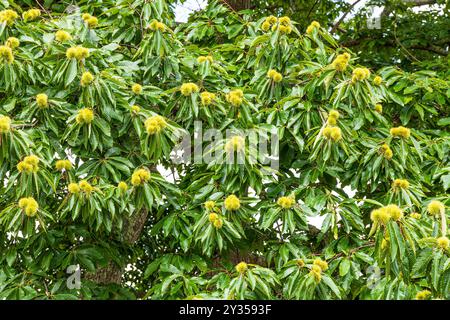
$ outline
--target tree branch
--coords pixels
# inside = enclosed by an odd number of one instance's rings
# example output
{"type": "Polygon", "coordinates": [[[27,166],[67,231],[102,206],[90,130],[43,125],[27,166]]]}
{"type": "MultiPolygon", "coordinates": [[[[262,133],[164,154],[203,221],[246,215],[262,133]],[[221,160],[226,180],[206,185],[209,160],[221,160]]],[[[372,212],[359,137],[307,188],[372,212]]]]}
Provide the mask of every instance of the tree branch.
{"type": "Polygon", "coordinates": [[[314,4],[313,4],[308,13],[306,18],[309,19],[311,13],[314,8],[317,4],[318,2],[318,0],[315,0],[314,4]]]}
{"type": "Polygon", "coordinates": [[[421,50],[432,52],[442,56],[446,56],[450,53],[448,51],[442,48],[438,47],[434,45],[425,46],[419,45],[412,45],[407,48],[421,50]]]}
{"type": "Polygon", "coordinates": [[[429,5],[437,3],[437,0],[403,0],[403,3],[411,4],[412,6],[416,6],[429,5]]]}
{"type": "Polygon", "coordinates": [[[345,18],[352,10],[356,4],[360,2],[362,0],[358,0],[354,2],[349,8],[341,17],[334,25],[330,32],[332,34],[333,34],[345,18]]]}
{"type": "MultiPolygon", "coordinates": [[[[437,2],[437,0],[402,0],[402,3],[407,4],[409,4],[409,7],[413,7],[417,6],[428,5],[436,4],[437,2]]],[[[381,17],[383,17],[387,16],[392,12],[393,8],[393,7],[389,5],[385,5],[385,6],[381,14],[381,17]]]]}
{"type": "MultiPolygon", "coordinates": [[[[441,47],[431,44],[427,45],[416,45],[406,46],[406,48],[411,49],[427,51],[435,53],[442,56],[447,56],[449,53],[449,51],[441,47]]],[[[347,47],[351,47],[360,45],[361,43],[365,41],[376,40],[382,40],[382,38],[372,37],[365,37],[367,38],[354,39],[342,42],[342,46],[347,47]]],[[[387,40],[383,43],[378,45],[385,47],[395,47],[398,45],[394,42],[396,41],[387,40]]]]}

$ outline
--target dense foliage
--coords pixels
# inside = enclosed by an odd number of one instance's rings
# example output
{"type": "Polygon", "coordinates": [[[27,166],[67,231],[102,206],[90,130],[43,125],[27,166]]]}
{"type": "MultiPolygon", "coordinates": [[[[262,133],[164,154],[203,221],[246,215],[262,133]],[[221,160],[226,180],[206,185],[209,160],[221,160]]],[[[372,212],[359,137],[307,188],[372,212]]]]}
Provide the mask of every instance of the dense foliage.
{"type": "MultiPolygon", "coordinates": [[[[171,6],[163,0],[77,1],[68,7],[57,1],[42,1],[42,6],[33,8],[34,1],[0,1],[0,181],[0,299],[183,299],[204,298],[239,299],[450,299],[450,250],[448,226],[448,190],[450,186],[449,81],[432,71],[407,72],[392,65],[375,70],[369,65],[361,65],[357,55],[337,42],[326,27],[313,20],[305,29],[287,17],[268,16],[254,19],[252,14],[236,14],[220,3],[212,2],[186,24],[175,25],[171,6]],[[231,130],[233,136],[220,138],[212,149],[223,154],[243,155],[243,163],[225,163],[218,161],[174,161],[172,151],[186,135],[194,139],[195,121],[201,121],[203,129],[231,130]],[[243,135],[250,130],[279,140],[279,168],[268,168],[267,154],[259,154],[243,135]],[[81,267],[81,287],[68,286],[73,266],[81,267]],[[310,224],[319,216],[323,219],[319,229],[310,224]]],[[[209,143],[205,140],[200,146],[205,151],[209,143]]]]}
{"type": "Polygon", "coordinates": [[[431,69],[448,74],[450,35],[450,2],[445,0],[295,0],[219,0],[223,3],[237,10],[248,9],[246,12],[255,16],[275,14],[276,15],[287,15],[292,19],[298,22],[302,29],[307,27],[311,20],[315,20],[327,27],[332,34],[340,39],[340,43],[358,53],[361,62],[378,68],[393,64],[399,65],[406,70],[419,70],[424,68],[431,69]]]}

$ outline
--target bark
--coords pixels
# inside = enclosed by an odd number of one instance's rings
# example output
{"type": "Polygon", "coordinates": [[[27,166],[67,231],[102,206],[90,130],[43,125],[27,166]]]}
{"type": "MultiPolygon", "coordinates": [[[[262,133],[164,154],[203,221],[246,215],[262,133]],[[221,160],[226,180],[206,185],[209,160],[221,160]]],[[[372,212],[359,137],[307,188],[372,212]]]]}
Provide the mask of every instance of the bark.
{"type": "MultiPolygon", "coordinates": [[[[237,249],[232,251],[226,256],[219,255],[214,258],[212,263],[212,267],[219,269],[223,267],[223,261],[230,262],[232,265],[236,265],[242,261],[251,264],[256,264],[260,266],[266,267],[270,267],[265,257],[249,251],[237,249]]],[[[313,237],[317,237],[321,230],[312,225],[308,224],[308,234],[313,237]]],[[[323,246],[325,247],[326,245],[324,242],[323,246]]]]}
{"type": "Polygon", "coordinates": [[[110,261],[106,267],[101,268],[97,269],[95,273],[87,273],[84,279],[92,281],[98,284],[120,284],[122,277],[123,269],[112,261],[110,261]]]}
{"type": "MultiPolygon", "coordinates": [[[[106,267],[101,268],[97,269],[95,273],[88,273],[85,275],[85,279],[95,282],[99,284],[120,284],[121,282],[124,269],[123,267],[118,265],[111,260],[106,267]]],[[[127,244],[130,245],[134,244],[139,238],[145,224],[148,213],[147,210],[142,210],[129,218],[124,220],[123,233],[123,237],[122,241],[127,244]]]]}
{"type": "Polygon", "coordinates": [[[224,4],[230,7],[235,11],[245,10],[248,9],[252,8],[252,1],[250,0],[223,0],[221,1],[225,3],[224,4]]]}
{"type": "MultiPolygon", "coordinates": [[[[406,46],[407,49],[420,50],[432,52],[442,56],[447,56],[449,53],[449,51],[439,46],[432,44],[427,45],[414,45],[406,46]]],[[[350,40],[342,42],[341,45],[344,47],[351,47],[359,45],[365,41],[378,40],[382,40],[382,37],[362,37],[364,38],[350,40]]],[[[379,43],[378,46],[387,47],[397,47],[398,45],[394,40],[383,39],[385,43],[379,43]]],[[[437,44],[443,44],[444,48],[448,46],[450,42],[445,39],[440,43],[437,44]]]]}
{"type": "Polygon", "coordinates": [[[411,4],[412,6],[416,6],[429,5],[436,4],[437,2],[437,0],[403,0],[403,2],[407,4],[411,4]]]}
{"type": "MultiPolygon", "coordinates": [[[[135,212],[132,216],[124,219],[122,238],[121,241],[128,245],[133,245],[139,238],[141,234],[147,219],[148,211],[142,208],[139,212],[135,212]]],[[[119,266],[111,260],[106,267],[101,268],[97,269],[95,273],[87,273],[84,278],[100,284],[120,284],[122,280],[122,276],[124,272],[125,268],[124,266],[119,266]]],[[[153,165],[147,168],[151,171],[156,171],[156,166],[153,165]]]]}

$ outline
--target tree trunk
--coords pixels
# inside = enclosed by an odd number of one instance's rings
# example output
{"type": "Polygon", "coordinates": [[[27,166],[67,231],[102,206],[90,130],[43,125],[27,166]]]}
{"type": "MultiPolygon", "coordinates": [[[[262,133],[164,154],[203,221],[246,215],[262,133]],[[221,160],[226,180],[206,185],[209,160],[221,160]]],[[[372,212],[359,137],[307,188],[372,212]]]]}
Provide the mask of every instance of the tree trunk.
{"type": "MultiPolygon", "coordinates": [[[[100,268],[94,273],[88,273],[85,275],[85,279],[95,282],[99,284],[120,284],[122,279],[124,268],[118,265],[111,260],[106,267],[100,268]]],[[[141,210],[139,213],[135,214],[129,218],[125,219],[123,229],[123,242],[130,245],[134,244],[139,238],[141,234],[143,228],[145,224],[148,213],[147,210],[141,210]]]]}
{"type": "Polygon", "coordinates": [[[252,6],[252,1],[250,0],[221,0],[224,2],[234,10],[237,11],[248,9],[250,9],[252,6]]]}

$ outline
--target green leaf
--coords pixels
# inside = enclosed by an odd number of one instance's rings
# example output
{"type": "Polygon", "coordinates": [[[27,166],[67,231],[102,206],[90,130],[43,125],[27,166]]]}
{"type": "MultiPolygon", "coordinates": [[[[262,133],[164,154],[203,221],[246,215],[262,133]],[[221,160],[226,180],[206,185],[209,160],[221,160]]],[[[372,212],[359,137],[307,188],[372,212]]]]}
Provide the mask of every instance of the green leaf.
{"type": "Polygon", "coordinates": [[[351,266],[351,262],[347,259],[342,259],[339,265],[339,274],[342,278],[343,277],[347,274],[350,269],[351,266]]]}
{"type": "Polygon", "coordinates": [[[144,275],[144,279],[146,279],[150,276],[157,270],[161,263],[161,261],[160,259],[156,259],[149,264],[145,270],[144,275]]]}
{"type": "Polygon", "coordinates": [[[65,87],[72,83],[75,78],[77,74],[77,60],[73,58],[72,58],[69,63],[68,67],[66,71],[65,78],[65,87]]]}

